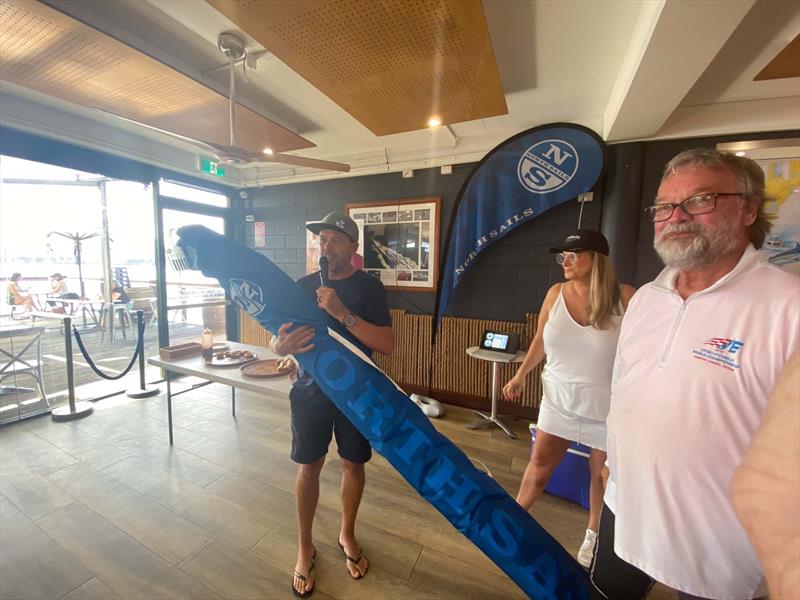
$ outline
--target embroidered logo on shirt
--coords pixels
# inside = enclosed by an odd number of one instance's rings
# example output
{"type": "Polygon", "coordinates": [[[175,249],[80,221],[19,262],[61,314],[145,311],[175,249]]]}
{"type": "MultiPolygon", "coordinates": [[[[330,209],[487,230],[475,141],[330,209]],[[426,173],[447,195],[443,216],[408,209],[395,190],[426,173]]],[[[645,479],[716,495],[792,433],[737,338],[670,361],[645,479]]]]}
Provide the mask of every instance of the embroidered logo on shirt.
{"type": "Polygon", "coordinates": [[[692,350],[694,358],[722,367],[730,371],[734,371],[740,368],[740,364],[736,360],[737,354],[744,345],[744,341],[727,338],[719,338],[715,337],[709,339],[703,343],[701,348],[692,350]],[[711,348],[704,347],[709,345],[711,348]]]}
{"type": "Polygon", "coordinates": [[[720,350],[725,350],[733,355],[744,345],[742,341],[728,338],[711,338],[703,344],[713,346],[720,350]]]}

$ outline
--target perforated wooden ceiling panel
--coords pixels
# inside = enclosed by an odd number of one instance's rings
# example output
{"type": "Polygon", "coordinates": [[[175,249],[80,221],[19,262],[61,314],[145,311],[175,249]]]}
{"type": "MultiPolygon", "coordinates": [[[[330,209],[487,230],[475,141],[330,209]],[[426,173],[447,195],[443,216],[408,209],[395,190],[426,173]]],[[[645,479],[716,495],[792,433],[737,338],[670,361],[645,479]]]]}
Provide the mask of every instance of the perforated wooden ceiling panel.
{"type": "MultiPolygon", "coordinates": [[[[227,98],[144,54],[43,4],[29,0],[0,0],[0,79],[83,106],[97,108],[185,136],[221,144],[229,144],[227,98]]],[[[313,143],[246,108],[237,104],[237,146],[253,151],[260,151],[267,146],[278,152],[313,147],[313,143]]]]}
{"type": "Polygon", "coordinates": [[[454,123],[503,114],[508,111],[480,0],[272,0],[265,2],[250,0],[206,0],[213,6],[377,135],[386,135],[424,128],[432,115],[441,116],[443,123],[454,123]]]}

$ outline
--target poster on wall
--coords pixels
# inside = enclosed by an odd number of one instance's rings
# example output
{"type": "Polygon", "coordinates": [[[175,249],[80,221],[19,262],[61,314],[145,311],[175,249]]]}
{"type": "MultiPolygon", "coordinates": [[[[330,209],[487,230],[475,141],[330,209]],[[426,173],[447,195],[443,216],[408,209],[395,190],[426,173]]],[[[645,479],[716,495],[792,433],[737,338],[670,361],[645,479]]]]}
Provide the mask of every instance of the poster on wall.
{"type": "Polygon", "coordinates": [[[365,203],[350,203],[345,206],[347,214],[355,221],[359,228],[360,252],[363,257],[363,267],[366,272],[380,279],[385,287],[410,291],[436,291],[439,236],[440,197],[425,197],[403,200],[376,201],[365,203]]]}
{"type": "Polygon", "coordinates": [[[765,241],[762,250],[767,256],[770,262],[795,275],[800,276],[800,155],[796,158],[768,159],[756,160],[766,174],[766,193],[771,199],[766,206],[766,211],[773,215],[772,228],[765,241]]]}
{"type": "Polygon", "coordinates": [[[765,190],[768,199],[765,203],[765,212],[771,216],[772,227],[764,242],[761,250],[770,262],[788,272],[800,277],[800,138],[783,138],[732,142],[717,144],[717,149],[729,152],[752,159],[761,167],[765,175],[765,190]]]}
{"type": "MultiPolygon", "coordinates": [[[[306,274],[310,274],[319,270],[319,259],[321,255],[318,236],[307,229],[306,230],[306,274]]],[[[308,224],[317,221],[310,221],[305,224],[308,225],[308,224]]]]}

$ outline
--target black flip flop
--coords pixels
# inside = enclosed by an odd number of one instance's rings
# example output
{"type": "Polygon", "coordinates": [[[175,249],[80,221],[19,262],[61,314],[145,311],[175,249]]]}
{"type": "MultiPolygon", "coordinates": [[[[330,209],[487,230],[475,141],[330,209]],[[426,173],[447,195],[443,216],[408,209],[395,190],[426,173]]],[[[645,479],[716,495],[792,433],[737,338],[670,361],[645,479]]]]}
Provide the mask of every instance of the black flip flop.
{"type": "MultiPolygon", "coordinates": [[[[354,559],[354,558],[348,555],[344,548],[343,544],[337,538],[337,542],[343,553],[347,561],[352,562],[355,566],[360,575],[356,576],[350,575],[352,579],[357,580],[363,578],[367,574],[369,566],[365,569],[362,575],[360,571],[359,563],[364,557],[363,549],[359,548],[359,552],[358,557],[354,559]]],[[[349,568],[348,571],[349,574],[349,568]]]]}
{"type": "Polygon", "coordinates": [[[307,575],[303,575],[297,571],[293,571],[293,579],[291,584],[291,588],[294,595],[299,598],[308,598],[314,591],[317,585],[314,585],[311,589],[301,593],[294,587],[294,578],[298,578],[305,583],[311,575],[314,569],[314,563],[316,556],[316,551],[315,549],[307,575]]]}

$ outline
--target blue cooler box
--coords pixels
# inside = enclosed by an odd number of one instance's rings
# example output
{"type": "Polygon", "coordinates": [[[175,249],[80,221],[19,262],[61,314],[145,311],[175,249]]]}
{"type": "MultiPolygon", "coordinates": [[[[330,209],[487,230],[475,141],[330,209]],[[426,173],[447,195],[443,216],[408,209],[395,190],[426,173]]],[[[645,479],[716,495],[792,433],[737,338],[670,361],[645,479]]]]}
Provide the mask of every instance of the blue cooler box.
{"type": "MultiPolygon", "coordinates": [[[[588,460],[591,448],[578,443],[571,443],[562,461],[555,469],[549,482],[543,491],[569,500],[581,505],[589,510],[589,495],[590,473],[588,460]]],[[[531,432],[532,443],[536,436],[536,424],[530,424],[529,428],[531,432]]]]}

